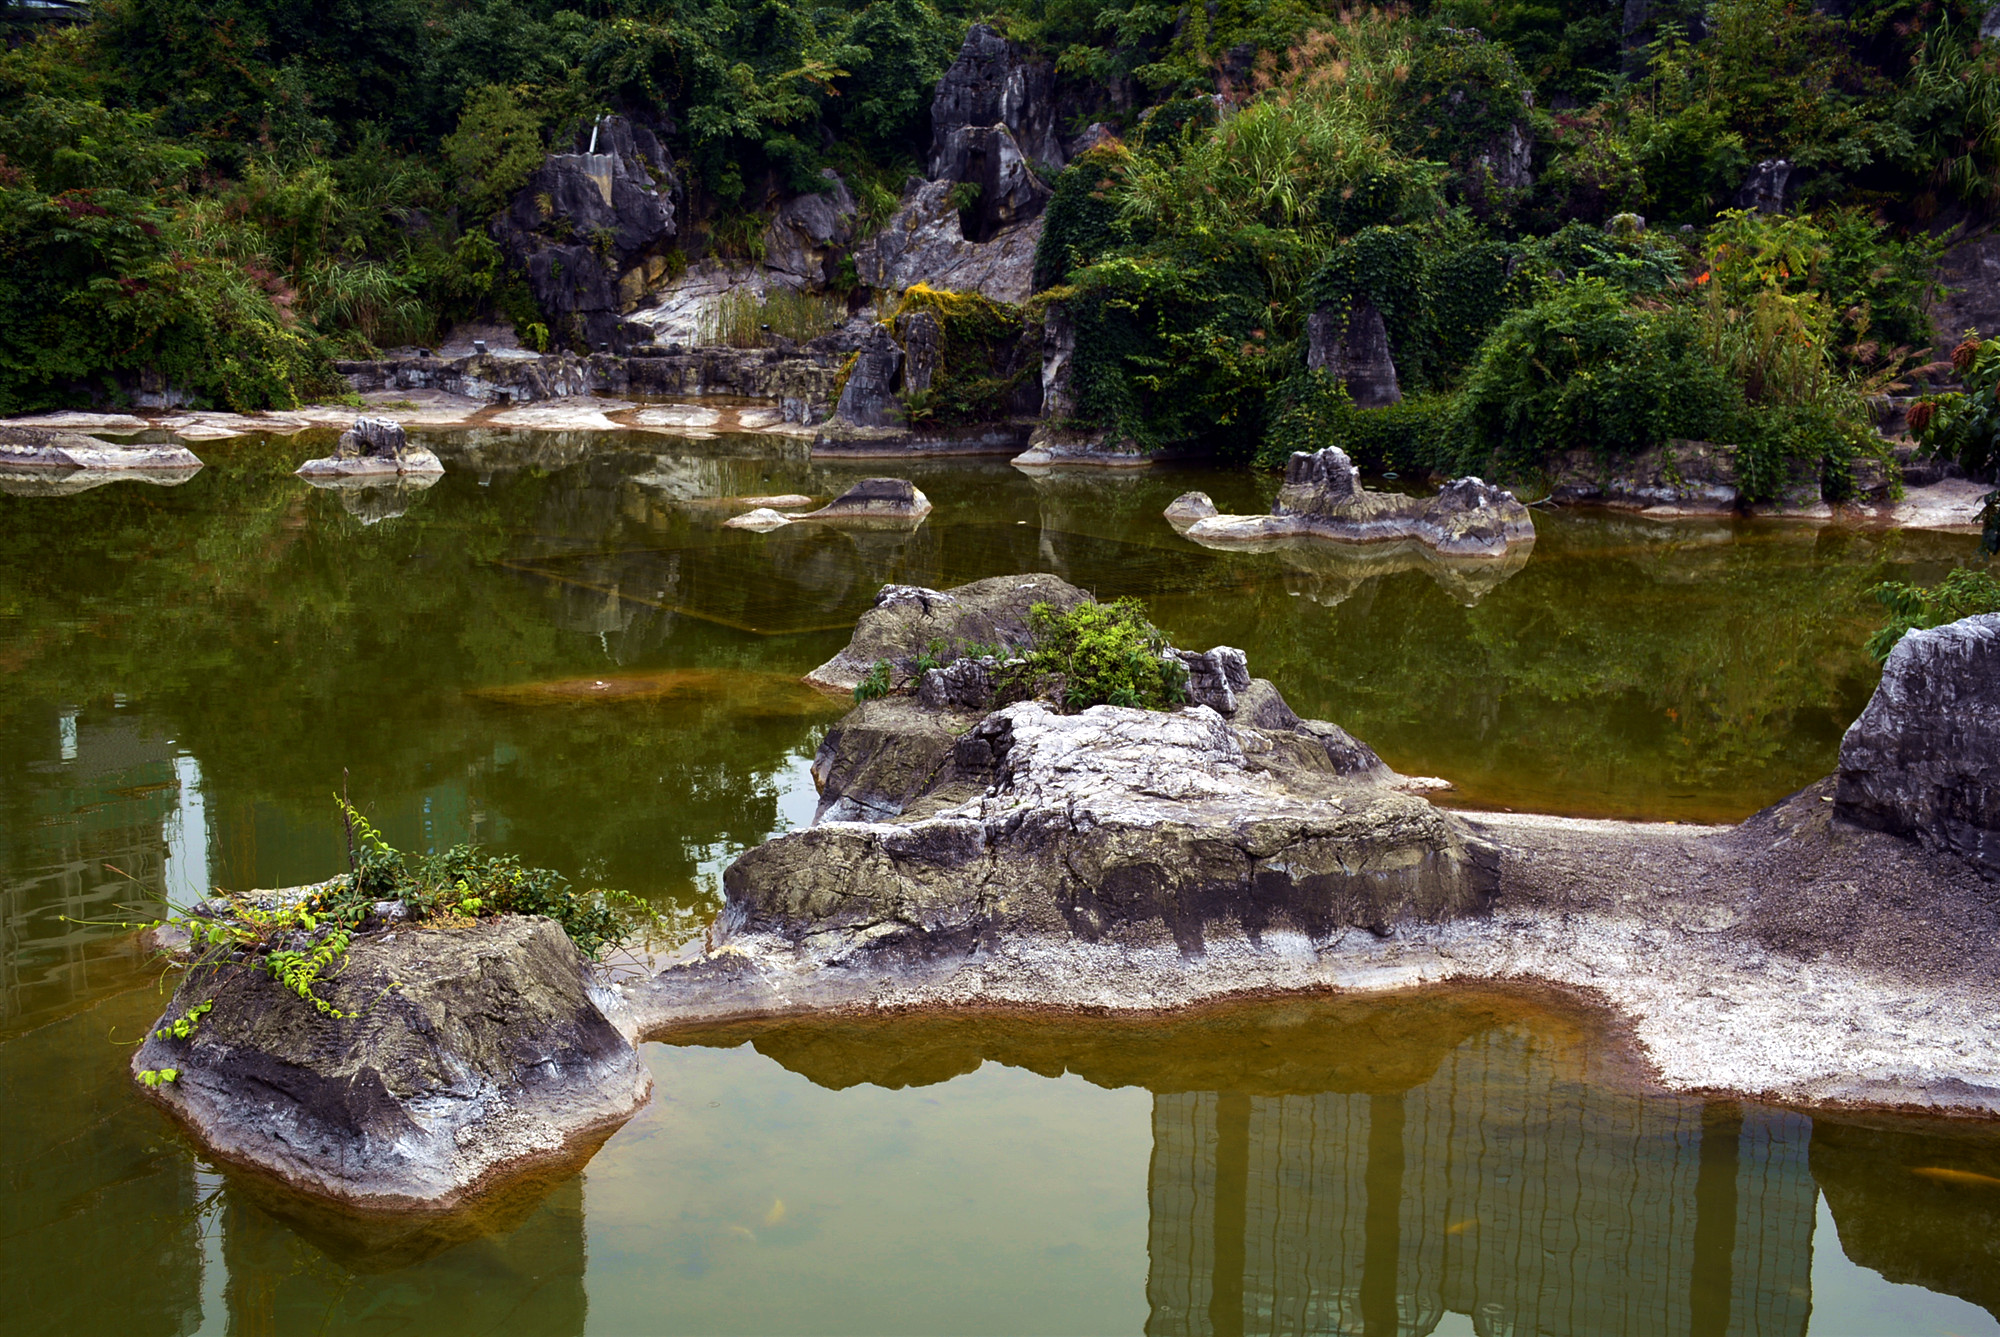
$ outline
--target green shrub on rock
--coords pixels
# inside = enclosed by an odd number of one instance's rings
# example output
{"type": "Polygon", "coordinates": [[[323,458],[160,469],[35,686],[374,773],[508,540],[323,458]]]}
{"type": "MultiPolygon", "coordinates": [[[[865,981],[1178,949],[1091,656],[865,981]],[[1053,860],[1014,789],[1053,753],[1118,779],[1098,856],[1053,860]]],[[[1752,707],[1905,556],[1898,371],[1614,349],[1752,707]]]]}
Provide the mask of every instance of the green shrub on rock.
{"type": "Polygon", "coordinates": [[[1029,681],[1041,682],[1059,676],[1063,687],[1062,707],[1071,713],[1102,704],[1154,710],[1170,709],[1186,703],[1186,667],[1170,656],[1167,636],[1149,621],[1139,600],[1127,598],[1109,604],[1085,603],[1064,611],[1042,602],[1031,607],[1032,647],[1023,668],[1029,681]]]}

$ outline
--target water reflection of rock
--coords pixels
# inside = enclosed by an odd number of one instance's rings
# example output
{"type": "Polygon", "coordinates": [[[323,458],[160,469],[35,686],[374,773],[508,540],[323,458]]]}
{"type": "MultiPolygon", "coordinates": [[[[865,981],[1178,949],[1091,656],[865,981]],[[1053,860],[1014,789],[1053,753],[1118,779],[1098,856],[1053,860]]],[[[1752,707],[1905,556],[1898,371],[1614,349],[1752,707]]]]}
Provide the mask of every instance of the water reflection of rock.
{"type": "Polygon", "coordinates": [[[584,1277],[586,1263],[582,1179],[573,1175],[505,1218],[494,1218],[468,1239],[437,1223],[386,1220],[371,1228],[336,1229],[290,1214],[280,1221],[232,1180],[221,1222],[229,1328],[234,1333],[330,1332],[362,1325],[414,1332],[521,1332],[557,1336],[583,1332],[587,1304],[584,1277]]]}
{"type": "Polygon", "coordinates": [[[1440,553],[1426,545],[1407,541],[1355,544],[1296,538],[1250,543],[1232,543],[1224,551],[1271,553],[1288,569],[1286,588],[1323,606],[1339,606],[1371,581],[1408,571],[1419,571],[1431,578],[1456,602],[1471,607],[1526,566],[1533,552],[1533,542],[1511,544],[1501,557],[1462,558],[1440,553]]]}
{"type": "Polygon", "coordinates": [[[1956,1295],[2000,1317],[2000,1146],[1977,1125],[1937,1124],[1910,1127],[1857,1115],[1851,1120],[1816,1119],[1811,1143],[1811,1169],[1831,1207],[1843,1252],[1852,1262],[1879,1271],[1887,1280],[1956,1295]]]}
{"type": "Polygon", "coordinates": [[[422,494],[435,485],[441,474],[410,474],[397,476],[356,478],[308,477],[304,480],[316,489],[334,491],[344,511],[360,520],[363,525],[372,525],[404,515],[422,494]]]}

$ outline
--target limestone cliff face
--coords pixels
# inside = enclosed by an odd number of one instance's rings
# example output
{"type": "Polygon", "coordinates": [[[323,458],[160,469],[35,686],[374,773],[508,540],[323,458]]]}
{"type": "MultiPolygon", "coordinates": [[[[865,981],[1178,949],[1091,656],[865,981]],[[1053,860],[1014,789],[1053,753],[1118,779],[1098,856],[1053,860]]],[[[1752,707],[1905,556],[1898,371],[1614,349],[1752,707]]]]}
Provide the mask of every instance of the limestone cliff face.
{"type": "Polygon", "coordinates": [[[608,344],[614,352],[652,336],[623,320],[666,273],[665,253],[678,234],[673,196],[679,187],[670,156],[650,129],[614,115],[581,134],[573,152],[551,154],[491,227],[505,252],[525,273],[530,289],[558,340],[580,339],[592,349],[608,344]]]}

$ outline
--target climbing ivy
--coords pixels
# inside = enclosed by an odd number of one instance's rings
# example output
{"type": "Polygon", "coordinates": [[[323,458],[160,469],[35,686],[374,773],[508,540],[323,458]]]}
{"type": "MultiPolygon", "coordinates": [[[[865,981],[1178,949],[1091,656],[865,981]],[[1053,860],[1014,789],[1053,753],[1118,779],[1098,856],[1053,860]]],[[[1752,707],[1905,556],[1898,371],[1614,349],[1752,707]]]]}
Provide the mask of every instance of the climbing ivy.
{"type": "Polygon", "coordinates": [[[938,362],[927,390],[902,396],[912,424],[948,426],[992,421],[1010,416],[1013,399],[1030,377],[1040,377],[1039,361],[1030,358],[1021,338],[1028,322],[1020,309],[976,293],[951,292],[920,283],[906,290],[890,317],[891,326],[907,338],[906,318],[921,313],[934,318],[938,329],[938,362]]]}

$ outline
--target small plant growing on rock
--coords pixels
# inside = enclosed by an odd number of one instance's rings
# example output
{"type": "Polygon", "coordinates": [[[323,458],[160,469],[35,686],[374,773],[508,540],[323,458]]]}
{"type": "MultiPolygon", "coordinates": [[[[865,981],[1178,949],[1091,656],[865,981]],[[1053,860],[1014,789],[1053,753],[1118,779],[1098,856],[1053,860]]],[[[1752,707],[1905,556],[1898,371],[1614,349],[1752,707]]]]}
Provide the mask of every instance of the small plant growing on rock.
{"type": "Polygon", "coordinates": [[[1149,621],[1139,600],[1127,598],[1109,604],[1083,603],[1065,611],[1041,602],[1029,610],[1034,643],[1021,667],[1030,681],[1040,685],[1061,678],[1061,706],[1070,713],[1103,704],[1155,710],[1173,709],[1187,702],[1186,668],[1169,654],[1168,636],[1149,621]]]}
{"type": "Polygon", "coordinates": [[[859,703],[886,696],[892,688],[892,667],[887,659],[877,661],[854,687],[854,700],[859,703]]]}

